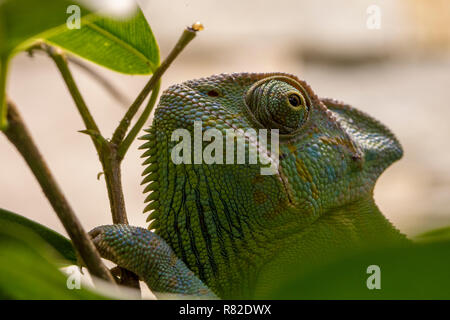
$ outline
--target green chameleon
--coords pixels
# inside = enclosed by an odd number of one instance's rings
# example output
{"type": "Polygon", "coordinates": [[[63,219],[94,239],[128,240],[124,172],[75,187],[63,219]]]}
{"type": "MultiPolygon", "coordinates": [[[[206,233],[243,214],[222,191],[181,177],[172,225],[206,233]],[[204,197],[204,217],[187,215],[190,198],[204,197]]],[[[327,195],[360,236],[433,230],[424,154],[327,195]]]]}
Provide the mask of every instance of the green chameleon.
{"type": "MultiPolygon", "coordinates": [[[[287,279],[293,263],[307,265],[346,248],[370,246],[376,243],[405,243],[409,241],[381,213],[374,202],[373,193],[376,180],[387,167],[402,156],[402,148],[393,134],[383,125],[369,116],[345,104],[332,100],[318,98],[307,84],[292,75],[281,73],[236,73],[216,75],[171,86],[162,95],[151,126],[144,137],[145,179],[148,206],[143,210],[150,213],[147,221],[153,221],[147,229],[125,225],[102,226],[94,229],[90,233],[102,256],[135,273],[156,293],[189,295],[200,298],[257,298],[263,296],[275,284],[287,279]],[[249,165],[247,156],[244,164],[198,163],[187,161],[178,165],[173,161],[172,150],[179,142],[172,139],[173,130],[182,128],[193,134],[195,129],[194,121],[201,121],[203,130],[214,128],[225,137],[227,128],[243,133],[249,129],[278,129],[279,145],[278,160],[269,152],[272,141],[266,145],[248,136],[244,140],[246,148],[255,148],[278,161],[274,174],[261,174],[261,168],[268,166],[260,161],[249,165]]],[[[202,149],[210,143],[204,140],[202,149]]],[[[190,144],[196,141],[182,141],[190,144]]]]}

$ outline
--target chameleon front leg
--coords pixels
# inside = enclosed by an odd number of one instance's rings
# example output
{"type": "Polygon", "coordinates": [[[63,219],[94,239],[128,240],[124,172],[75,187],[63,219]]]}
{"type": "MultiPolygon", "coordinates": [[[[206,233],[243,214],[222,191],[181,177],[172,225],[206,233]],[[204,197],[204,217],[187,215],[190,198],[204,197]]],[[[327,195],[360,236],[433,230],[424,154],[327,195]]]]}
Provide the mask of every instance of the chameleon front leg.
{"type": "Polygon", "coordinates": [[[178,294],[187,295],[191,298],[208,299],[217,299],[217,296],[186,266],[184,262],[177,257],[171,248],[162,238],[146,229],[127,225],[118,224],[112,225],[100,226],[88,232],[102,257],[115,263],[119,266],[129,270],[138,275],[149,287],[157,297],[162,297],[166,294],[178,294]]]}

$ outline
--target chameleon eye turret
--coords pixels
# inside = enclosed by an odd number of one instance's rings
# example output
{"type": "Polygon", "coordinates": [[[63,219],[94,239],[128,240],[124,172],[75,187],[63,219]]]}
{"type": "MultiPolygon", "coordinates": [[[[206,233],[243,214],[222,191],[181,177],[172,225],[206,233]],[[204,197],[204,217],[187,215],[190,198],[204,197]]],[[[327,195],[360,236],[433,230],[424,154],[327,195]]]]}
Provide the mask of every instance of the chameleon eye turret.
{"type": "Polygon", "coordinates": [[[294,133],[303,126],[307,119],[310,109],[310,101],[308,95],[299,83],[290,78],[277,76],[267,78],[257,82],[247,91],[245,99],[249,115],[255,123],[264,128],[273,129],[279,129],[281,134],[290,134],[294,133]]]}

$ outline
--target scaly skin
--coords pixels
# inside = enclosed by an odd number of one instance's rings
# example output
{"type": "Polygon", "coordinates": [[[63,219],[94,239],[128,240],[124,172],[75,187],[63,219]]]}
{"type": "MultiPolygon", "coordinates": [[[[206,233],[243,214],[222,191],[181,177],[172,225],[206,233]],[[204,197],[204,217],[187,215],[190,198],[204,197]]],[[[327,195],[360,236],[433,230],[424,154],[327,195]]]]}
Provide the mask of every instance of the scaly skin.
{"type": "MultiPolygon", "coordinates": [[[[145,192],[151,192],[146,201],[150,203],[144,211],[151,211],[148,221],[153,220],[149,227],[153,232],[129,226],[103,226],[93,230],[94,240],[103,256],[136,273],[156,292],[181,293],[210,298],[215,294],[221,298],[262,298],[273,286],[287,278],[290,264],[306,261],[305,265],[336,254],[340,249],[369,246],[377,242],[402,243],[408,240],[380,213],[373,200],[373,191],[376,180],[387,167],[402,156],[401,146],[392,133],[384,126],[369,116],[347,105],[329,99],[319,99],[306,83],[289,74],[255,74],[242,73],[217,75],[172,86],[163,93],[143,146],[146,169],[144,173],[145,192]],[[215,128],[225,135],[225,129],[278,129],[280,134],[279,168],[274,175],[261,175],[262,164],[174,164],[171,158],[172,148],[179,142],[171,141],[172,131],[182,128],[194,133],[194,121],[203,121],[203,129],[215,128]]],[[[255,146],[255,140],[246,139],[246,146],[255,146]]],[[[210,142],[203,142],[204,148],[210,142]]],[[[270,150],[270,143],[265,150],[270,150]]]]}

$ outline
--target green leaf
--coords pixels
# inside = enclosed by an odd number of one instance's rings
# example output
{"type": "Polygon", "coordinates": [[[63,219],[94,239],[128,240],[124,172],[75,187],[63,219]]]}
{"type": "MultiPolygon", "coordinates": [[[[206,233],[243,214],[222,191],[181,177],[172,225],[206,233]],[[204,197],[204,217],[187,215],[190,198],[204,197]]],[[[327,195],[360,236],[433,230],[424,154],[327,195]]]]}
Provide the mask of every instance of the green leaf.
{"type": "Polygon", "coordinates": [[[422,242],[446,241],[450,241],[450,226],[446,227],[445,227],[428,231],[419,235],[414,238],[415,241],[422,242]]]}
{"type": "MultiPolygon", "coordinates": [[[[74,1],[58,0],[4,0],[0,2],[0,41],[0,56],[9,56],[13,51],[25,48],[24,42],[29,41],[41,33],[59,26],[65,25],[66,21],[69,16],[66,11],[69,5],[78,4],[74,1]]],[[[82,16],[90,12],[82,8],[82,16]]]]}
{"type": "MultiPolygon", "coordinates": [[[[1,0],[0,3],[0,103],[0,129],[6,128],[6,114],[5,99],[6,77],[7,63],[14,53],[29,46],[35,39],[39,35],[45,32],[51,33],[56,32],[59,26],[64,26],[68,17],[67,11],[67,7],[75,3],[74,1],[58,0],[1,0]]],[[[82,15],[90,13],[88,10],[82,9],[82,15]]]]}
{"type": "MultiPolygon", "coordinates": [[[[360,252],[317,267],[311,271],[291,278],[272,290],[269,295],[259,298],[268,299],[450,299],[450,279],[449,275],[450,265],[450,241],[445,242],[423,243],[402,247],[392,248],[379,248],[375,250],[360,252]],[[368,272],[367,268],[372,265],[380,266],[380,281],[381,289],[368,289],[367,284],[368,278],[372,276],[374,272],[368,272]]],[[[292,265],[292,271],[302,269],[301,265],[292,265]]]]}
{"type": "Polygon", "coordinates": [[[72,264],[77,264],[77,259],[75,251],[70,240],[58,233],[38,223],[19,215],[6,210],[0,208],[0,225],[4,228],[14,228],[17,224],[27,229],[37,235],[49,245],[56,251],[65,259],[72,264]]]}
{"type": "Polygon", "coordinates": [[[0,228],[0,299],[106,299],[101,295],[84,288],[70,290],[67,286],[67,277],[58,270],[55,264],[52,260],[52,255],[45,249],[48,248],[44,242],[32,232],[18,224],[6,226],[2,224],[0,228]]]}
{"type": "Polygon", "coordinates": [[[27,48],[39,39],[43,39],[74,54],[98,64],[116,71],[129,74],[151,74],[160,64],[159,49],[150,27],[140,9],[133,18],[125,20],[116,20],[96,15],[80,6],[82,20],[80,29],[67,29],[66,22],[70,16],[67,12],[67,6],[78,3],[72,1],[60,0],[0,0],[0,130],[6,129],[6,117],[5,95],[6,87],[8,62],[14,53],[27,48]]]}
{"type": "Polygon", "coordinates": [[[86,59],[103,66],[116,71],[128,74],[151,74],[159,65],[159,49],[151,29],[140,9],[134,18],[121,21],[108,18],[98,18],[83,22],[80,29],[73,29],[47,37],[46,40],[51,43],[86,59]]]}

